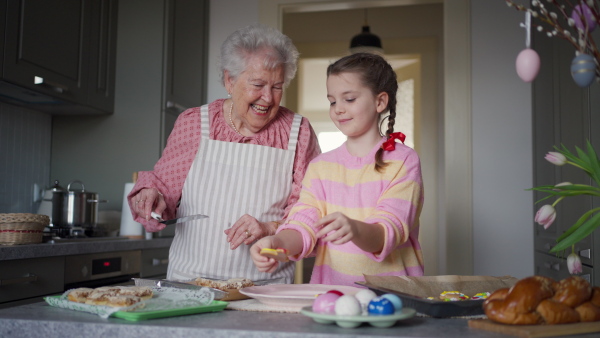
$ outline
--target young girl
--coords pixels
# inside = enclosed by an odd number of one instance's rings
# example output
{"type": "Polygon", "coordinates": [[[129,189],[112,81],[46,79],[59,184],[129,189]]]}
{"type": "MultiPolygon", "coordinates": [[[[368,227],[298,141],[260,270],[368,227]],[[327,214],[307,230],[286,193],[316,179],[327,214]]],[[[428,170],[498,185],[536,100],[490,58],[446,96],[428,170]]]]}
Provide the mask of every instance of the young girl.
{"type": "Polygon", "coordinates": [[[260,255],[262,248],[281,248],[287,250],[290,259],[299,260],[310,255],[317,255],[310,283],[320,284],[353,285],[357,281],[364,281],[363,275],[423,275],[423,260],[418,239],[420,214],[423,202],[423,190],[419,158],[414,150],[394,140],[404,141],[403,133],[393,133],[396,114],[396,94],[398,86],[395,72],[381,56],[365,53],[358,53],[341,58],[327,68],[327,97],[330,102],[330,117],[338,129],[347,136],[347,141],[337,149],[321,154],[311,161],[305,175],[299,200],[291,210],[285,223],[278,228],[276,235],[262,238],[251,247],[252,259],[260,272],[272,272],[277,268],[278,260],[260,255]],[[381,136],[379,128],[382,113],[390,112],[385,136],[381,136]]]}

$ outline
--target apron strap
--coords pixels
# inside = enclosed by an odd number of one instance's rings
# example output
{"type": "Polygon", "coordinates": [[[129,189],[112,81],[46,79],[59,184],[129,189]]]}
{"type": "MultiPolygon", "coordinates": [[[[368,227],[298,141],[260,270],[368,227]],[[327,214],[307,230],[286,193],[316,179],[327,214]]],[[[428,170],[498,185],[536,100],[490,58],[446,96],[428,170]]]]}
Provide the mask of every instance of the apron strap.
{"type": "Polygon", "coordinates": [[[201,139],[204,140],[208,140],[210,136],[210,132],[209,129],[210,127],[208,109],[208,104],[201,106],[201,122],[200,120],[201,126],[201,139]]]}
{"type": "Polygon", "coordinates": [[[291,127],[288,146],[288,150],[292,150],[295,154],[297,144],[298,142],[298,137],[302,119],[301,115],[296,113],[294,116],[294,119],[291,127]]]}

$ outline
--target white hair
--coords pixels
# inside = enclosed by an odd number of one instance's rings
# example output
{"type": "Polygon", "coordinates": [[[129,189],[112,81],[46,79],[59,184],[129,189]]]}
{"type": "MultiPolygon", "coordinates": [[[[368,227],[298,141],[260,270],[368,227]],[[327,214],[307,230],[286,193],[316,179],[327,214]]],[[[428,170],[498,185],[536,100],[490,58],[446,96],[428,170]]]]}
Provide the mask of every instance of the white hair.
{"type": "Polygon", "coordinates": [[[254,24],[238,30],[231,34],[223,43],[221,47],[221,53],[219,62],[221,82],[225,85],[224,74],[226,70],[234,80],[246,69],[246,64],[250,56],[258,52],[267,51],[267,56],[264,61],[264,65],[266,69],[274,69],[283,65],[284,73],[284,86],[286,87],[295,76],[297,69],[297,63],[299,52],[292,42],[290,38],[283,34],[278,30],[268,26],[258,24],[254,24]]]}

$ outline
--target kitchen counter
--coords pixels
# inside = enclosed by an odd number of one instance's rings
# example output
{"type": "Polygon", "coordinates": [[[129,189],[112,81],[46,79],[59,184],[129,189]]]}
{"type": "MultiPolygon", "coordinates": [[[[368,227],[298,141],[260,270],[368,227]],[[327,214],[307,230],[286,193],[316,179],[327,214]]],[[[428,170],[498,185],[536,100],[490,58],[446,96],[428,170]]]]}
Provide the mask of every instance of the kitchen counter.
{"type": "Polygon", "coordinates": [[[170,247],[173,237],[167,238],[139,239],[103,238],[92,238],[79,241],[69,242],[45,243],[21,245],[4,246],[0,245],[0,261],[5,260],[36,258],[45,257],[64,256],[84,254],[133,250],[162,248],[166,248],[170,247]]]}
{"type": "MultiPolygon", "coordinates": [[[[388,328],[377,328],[365,325],[352,329],[347,329],[332,325],[319,324],[302,314],[224,310],[225,311],[134,322],[116,318],[103,319],[96,315],[53,307],[42,302],[5,309],[0,309],[0,337],[67,337],[74,336],[97,337],[212,337],[303,337],[418,337],[459,337],[464,338],[475,337],[492,338],[509,336],[496,333],[469,328],[467,319],[442,319],[415,317],[397,322],[395,326],[388,328]]],[[[591,337],[594,335],[583,335],[578,337],[591,337]]]]}

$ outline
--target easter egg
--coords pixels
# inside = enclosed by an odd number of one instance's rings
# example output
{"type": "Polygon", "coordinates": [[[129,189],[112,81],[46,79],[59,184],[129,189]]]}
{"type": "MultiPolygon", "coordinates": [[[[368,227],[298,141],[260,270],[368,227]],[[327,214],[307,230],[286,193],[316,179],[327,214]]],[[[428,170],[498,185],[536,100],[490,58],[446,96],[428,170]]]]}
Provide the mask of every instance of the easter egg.
{"type": "Polygon", "coordinates": [[[371,300],[377,297],[376,293],[371,290],[367,289],[363,289],[356,293],[355,296],[361,305],[362,313],[364,315],[368,314],[368,305],[371,300]]]}
{"type": "Polygon", "coordinates": [[[312,307],[312,311],[316,313],[327,314],[335,314],[335,306],[336,302],[340,297],[339,295],[332,293],[326,293],[318,296],[314,301],[312,307]]]}
{"type": "Polygon", "coordinates": [[[575,25],[580,31],[585,31],[586,27],[586,22],[588,27],[588,31],[591,32],[596,28],[596,22],[592,12],[590,8],[585,4],[581,4],[575,6],[571,14],[571,19],[573,19],[575,25]],[[583,16],[583,21],[582,19],[583,16]]]}
{"type": "Polygon", "coordinates": [[[380,297],[387,299],[393,304],[395,311],[399,311],[402,310],[403,304],[401,298],[394,294],[385,294],[380,297]]]}
{"type": "Polygon", "coordinates": [[[336,294],[340,296],[343,296],[344,294],[343,292],[336,290],[330,290],[326,292],[328,293],[332,293],[336,294]]]}
{"type": "Polygon", "coordinates": [[[516,60],[516,70],[519,77],[525,82],[532,82],[538,74],[540,67],[540,59],[538,54],[532,49],[526,48],[519,53],[516,60]]]}
{"type": "Polygon", "coordinates": [[[580,54],[573,59],[571,66],[571,74],[576,84],[582,87],[586,87],[592,84],[592,83],[595,78],[595,72],[596,66],[593,57],[587,54],[580,54]]]}
{"type": "Polygon", "coordinates": [[[368,306],[368,311],[369,315],[387,315],[394,314],[395,310],[394,306],[391,301],[385,298],[381,297],[377,297],[370,302],[368,306]]]}
{"type": "Polygon", "coordinates": [[[345,295],[338,298],[335,304],[335,315],[353,316],[360,315],[362,311],[359,301],[353,296],[349,295],[345,295]]]}

